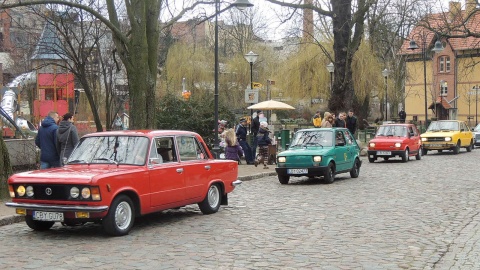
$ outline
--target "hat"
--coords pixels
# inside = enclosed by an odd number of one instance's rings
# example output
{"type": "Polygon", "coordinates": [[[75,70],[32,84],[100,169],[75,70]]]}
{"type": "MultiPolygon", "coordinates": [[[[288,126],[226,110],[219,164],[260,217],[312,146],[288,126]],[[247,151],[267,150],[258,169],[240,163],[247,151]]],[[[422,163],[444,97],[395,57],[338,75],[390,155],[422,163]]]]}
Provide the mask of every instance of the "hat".
{"type": "Polygon", "coordinates": [[[260,123],[260,127],[265,127],[263,128],[268,127],[268,123],[264,121],[263,121],[261,122],[260,123]]]}
{"type": "Polygon", "coordinates": [[[239,121],[240,123],[248,121],[244,118],[241,118],[239,121]]]}
{"type": "Polygon", "coordinates": [[[256,112],[257,114],[262,113],[262,110],[257,110],[256,112]]]}

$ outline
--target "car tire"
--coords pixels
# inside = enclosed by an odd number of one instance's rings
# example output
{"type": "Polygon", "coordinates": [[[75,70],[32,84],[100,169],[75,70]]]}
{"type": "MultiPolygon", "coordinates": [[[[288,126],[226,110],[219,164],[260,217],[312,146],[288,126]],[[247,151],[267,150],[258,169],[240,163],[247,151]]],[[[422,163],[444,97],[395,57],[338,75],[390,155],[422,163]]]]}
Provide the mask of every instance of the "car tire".
{"type": "Polygon", "coordinates": [[[110,207],[106,216],[102,221],[103,229],[109,234],[113,236],[120,236],[127,235],[133,226],[135,218],[134,211],[134,205],[131,199],[126,195],[121,194],[114,199],[110,207]]]}
{"type": "Polygon", "coordinates": [[[30,215],[26,215],[25,218],[26,224],[32,229],[36,231],[44,231],[48,230],[53,226],[55,222],[51,221],[42,221],[34,220],[32,216],[30,215]]]}
{"type": "Polygon", "coordinates": [[[377,160],[375,159],[377,158],[373,157],[374,158],[368,157],[368,159],[370,163],[373,163],[377,160]]]}
{"type": "Polygon", "coordinates": [[[438,153],[442,153],[444,151],[442,150],[437,150],[438,153]]]}
{"type": "Polygon", "coordinates": [[[421,160],[421,151],[419,148],[418,151],[415,157],[417,161],[418,160],[421,160]]]}
{"type": "Polygon", "coordinates": [[[459,154],[460,150],[460,141],[458,141],[456,145],[453,149],[453,153],[455,154],[459,154]]]}
{"type": "Polygon", "coordinates": [[[409,150],[407,147],[404,152],[403,152],[401,157],[403,162],[408,162],[409,160],[409,150]]]}
{"type": "Polygon", "coordinates": [[[203,201],[199,203],[198,204],[198,205],[200,209],[203,214],[212,214],[217,212],[218,211],[221,204],[222,192],[222,190],[218,184],[212,184],[209,188],[205,197],[203,201]]]}
{"type": "Polygon", "coordinates": [[[278,179],[281,184],[288,184],[290,176],[286,175],[278,175],[278,179]]]}
{"type": "Polygon", "coordinates": [[[384,159],[383,157],[384,161],[388,161],[389,159],[389,157],[384,157],[384,159]]]}
{"type": "Polygon", "coordinates": [[[422,155],[427,155],[428,151],[426,148],[425,150],[422,146],[421,153],[422,151],[422,155]]]}
{"type": "Polygon", "coordinates": [[[333,163],[331,161],[328,165],[327,171],[325,175],[324,176],[324,181],[329,184],[333,183],[335,178],[335,167],[333,163]]]}
{"type": "Polygon", "coordinates": [[[470,142],[470,145],[466,147],[466,151],[469,152],[471,152],[473,147],[473,142],[470,142]]]}
{"type": "Polygon", "coordinates": [[[353,166],[350,172],[350,176],[353,178],[358,178],[360,171],[360,162],[358,158],[356,158],[354,162],[353,166]]]}

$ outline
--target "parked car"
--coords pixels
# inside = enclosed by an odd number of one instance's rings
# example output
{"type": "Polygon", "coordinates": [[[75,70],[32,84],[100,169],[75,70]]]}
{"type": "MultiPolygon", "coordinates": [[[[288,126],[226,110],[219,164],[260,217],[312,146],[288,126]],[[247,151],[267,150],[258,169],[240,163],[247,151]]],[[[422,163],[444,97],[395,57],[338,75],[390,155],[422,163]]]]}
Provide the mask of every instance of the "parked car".
{"type": "Polygon", "coordinates": [[[236,161],[214,159],[201,136],[194,132],[161,130],[155,131],[141,131],[118,131],[94,133],[82,137],[64,167],[20,173],[11,176],[8,181],[9,191],[12,201],[5,204],[10,207],[15,207],[18,214],[23,214],[29,227],[38,231],[49,230],[57,221],[67,225],[75,225],[87,222],[101,222],[105,231],[109,234],[117,236],[128,234],[134,224],[135,217],[167,209],[180,207],[190,204],[197,204],[203,214],[217,213],[220,205],[227,205],[227,194],[242,182],[238,180],[238,165],[236,161]]]}
{"type": "Polygon", "coordinates": [[[368,142],[368,160],[372,163],[378,159],[376,158],[382,158],[385,160],[396,157],[400,157],[403,162],[407,162],[410,156],[415,156],[416,160],[421,160],[421,147],[422,145],[420,137],[420,133],[414,124],[387,124],[379,126],[374,138],[368,142]]]}
{"type": "Polygon", "coordinates": [[[476,146],[480,146],[480,124],[477,125],[477,126],[472,129],[472,131],[474,134],[474,146],[471,147],[474,148],[476,146]]]}
{"type": "Polygon", "coordinates": [[[461,148],[466,148],[466,152],[471,152],[474,142],[474,136],[464,121],[451,120],[432,121],[425,133],[421,134],[422,145],[422,154],[425,155],[431,150],[436,150],[439,152],[446,150],[452,150],[454,154],[458,154],[461,148]]]}
{"type": "Polygon", "coordinates": [[[357,178],[360,172],[360,168],[362,163],[360,159],[360,148],[356,141],[348,129],[342,128],[316,128],[314,129],[303,129],[296,132],[293,137],[291,144],[287,150],[282,152],[277,155],[277,165],[276,170],[280,184],[288,184],[290,177],[299,177],[303,176],[314,177],[318,177],[323,176],[325,182],[333,184],[336,174],[349,172],[352,178],[357,178]]]}

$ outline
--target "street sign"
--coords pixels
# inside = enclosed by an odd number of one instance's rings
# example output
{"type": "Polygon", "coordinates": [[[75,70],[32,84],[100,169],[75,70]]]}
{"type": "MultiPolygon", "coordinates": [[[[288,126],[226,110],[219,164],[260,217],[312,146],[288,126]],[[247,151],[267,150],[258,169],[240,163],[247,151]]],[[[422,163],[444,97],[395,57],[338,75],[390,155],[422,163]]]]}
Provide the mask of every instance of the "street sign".
{"type": "Polygon", "coordinates": [[[260,83],[258,82],[257,82],[253,82],[253,88],[260,88],[264,86],[260,83]]]}
{"type": "Polygon", "coordinates": [[[259,95],[258,90],[245,89],[245,102],[248,103],[258,103],[259,97],[259,95]]]}

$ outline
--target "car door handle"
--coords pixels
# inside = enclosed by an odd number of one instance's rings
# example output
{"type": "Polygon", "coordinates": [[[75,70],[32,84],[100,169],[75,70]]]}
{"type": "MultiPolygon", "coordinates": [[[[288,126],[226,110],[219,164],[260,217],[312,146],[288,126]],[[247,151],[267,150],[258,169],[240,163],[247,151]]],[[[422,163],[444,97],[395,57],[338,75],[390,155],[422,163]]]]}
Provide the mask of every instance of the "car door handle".
{"type": "Polygon", "coordinates": [[[210,165],[206,165],[205,168],[206,170],[210,170],[211,168],[211,166],[210,165]]]}
{"type": "Polygon", "coordinates": [[[179,168],[175,170],[177,171],[175,172],[179,173],[183,173],[184,169],[183,168],[179,168]]]}

